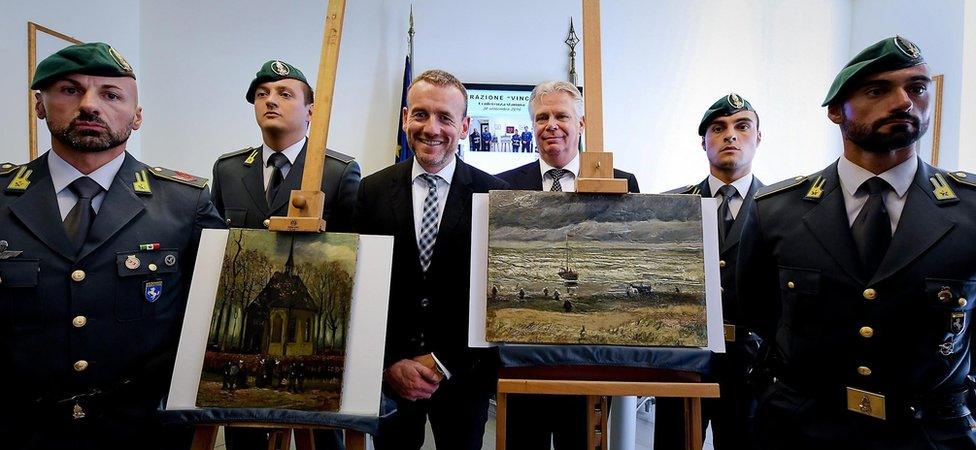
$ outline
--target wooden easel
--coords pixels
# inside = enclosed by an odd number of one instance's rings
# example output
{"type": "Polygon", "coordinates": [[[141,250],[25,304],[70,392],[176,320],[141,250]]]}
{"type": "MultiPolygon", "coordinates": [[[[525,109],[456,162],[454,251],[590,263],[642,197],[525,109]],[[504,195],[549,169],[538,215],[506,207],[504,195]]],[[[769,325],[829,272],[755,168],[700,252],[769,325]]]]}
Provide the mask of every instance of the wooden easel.
{"type": "MultiPolygon", "coordinates": [[[[271,217],[268,226],[270,231],[315,233],[325,231],[326,223],[322,218],[325,198],[321,188],[325,157],[325,153],[330,121],[345,7],[345,0],[329,0],[325,21],[319,67],[314,98],[315,110],[311,121],[301,188],[291,192],[288,217],[271,217]]],[[[297,450],[314,450],[313,429],[334,429],[330,427],[316,427],[303,424],[287,424],[251,422],[235,423],[197,425],[192,450],[212,450],[216,440],[219,425],[271,429],[268,450],[280,449],[287,450],[290,446],[291,436],[294,431],[297,450]]],[[[365,450],[365,432],[345,428],[345,445],[348,450],[365,450]]]]}
{"type": "MultiPolygon", "coordinates": [[[[701,383],[699,374],[661,369],[651,369],[636,381],[623,377],[614,379],[612,368],[589,368],[593,373],[586,373],[587,369],[569,368],[580,380],[548,379],[550,374],[556,377],[566,376],[567,367],[531,368],[525,377],[519,377],[518,370],[502,369],[498,382],[496,416],[496,450],[505,450],[507,394],[586,395],[588,408],[588,450],[608,450],[607,418],[609,414],[606,396],[651,396],[684,398],[684,415],[687,450],[700,450],[702,446],[701,411],[701,398],[714,398],[719,396],[719,385],[714,383],[701,383]]],[[[613,178],[613,154],[603,151],[602,78],[599,0],[583,0],[584,85],[586,92],[584,99],[586,120],[585,151],[580,154],[580,174],[575,185],[578,193],[627,193],[627,180],[613,178]]]]}

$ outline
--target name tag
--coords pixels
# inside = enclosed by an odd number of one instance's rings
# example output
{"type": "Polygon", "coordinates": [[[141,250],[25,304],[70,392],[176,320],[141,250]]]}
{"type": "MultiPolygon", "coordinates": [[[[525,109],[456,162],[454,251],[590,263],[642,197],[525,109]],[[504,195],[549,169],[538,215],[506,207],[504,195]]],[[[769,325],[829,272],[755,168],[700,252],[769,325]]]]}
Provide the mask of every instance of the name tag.
{"type": "Polygon", "coordinates": [[[886,420],[885,401],[885,396],[883,395],[849,387],[846,388],[847,398],[847,407],[850,411],[884,420],[886,420]]]}

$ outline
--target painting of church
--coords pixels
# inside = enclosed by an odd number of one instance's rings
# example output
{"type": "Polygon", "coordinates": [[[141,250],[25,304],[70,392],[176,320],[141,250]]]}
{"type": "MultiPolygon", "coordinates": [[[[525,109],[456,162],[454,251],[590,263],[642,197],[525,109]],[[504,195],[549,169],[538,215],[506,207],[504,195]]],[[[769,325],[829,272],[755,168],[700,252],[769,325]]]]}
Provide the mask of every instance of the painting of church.
{"type": "Polygon", "coordinates": [[[310,293],[301,277],[295,272],[294,255],[294,241],[293,241],[283,271],[276,271],[254,300],[245,310],[245,353],[257,353],[280,356],[313,355],[312,324],[316,310],[310,293]]]}

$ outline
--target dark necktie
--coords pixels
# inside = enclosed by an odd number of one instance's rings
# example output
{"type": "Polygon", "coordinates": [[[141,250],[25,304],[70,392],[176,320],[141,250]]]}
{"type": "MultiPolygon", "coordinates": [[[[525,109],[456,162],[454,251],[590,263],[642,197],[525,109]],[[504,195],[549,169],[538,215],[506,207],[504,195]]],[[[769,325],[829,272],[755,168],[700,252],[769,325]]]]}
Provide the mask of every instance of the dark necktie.
{"type": "Polygon", "coordinates": [[[720,243],[724,243],[725,240],[733,224],[734,220],[730,207],[730,202],[738,193],[736,188],[732,185],[726,184],[718,189],[718,194],[722,196],[722,201],[719,206],[717,216],[719,229],[720,243]]]}
{"type": "Polygon", "coordinates": [[[889,216],[884,203],[884,194],[891,187],[886,181],[878,177],[872,177],[862,184],[858,190],[868,192],[868,198],[852,225],[852,233],[862,265],[864,277],[869,278],[873,276],[884,257],[891,242],[892,230],[889,216]]]}
{"type": "Polygon", "coordinates": [[[422,269],[425,273],[430,266],[433,248],[438,232],[438,226],[439,206],[436,180],[441,177],[425,173],[419,176],[427,183],[428,191],[423,206],[419,244],[419,255],[422,269]]]}
{"type": "Polygon", "coordinates": [[[560,179],[569,171],[565,169],[550,169],[545,173],[553,179],[553,183],[549,191],[562,192],[562,187],[560,181],[560,179]]]}
{"type": "Polygon", "coordinates": [[[276,196],[281,185],[284,177],[282,170],[285,165],[289,163],[288,158],[280,152],[274,152],[269,158],[267,165],[274,167],[266,192],[266,198],[269,208],[270,208],[275,197],[276,196]]]}
{"type": "Polygon", "coordinates": [[[82,248],[95,217],[95,213],[92,206],[92,199],[104,190],[95,180],[85,176],[77,179],[68,186],[70,190],[78,196],[77,202],[71,210],[67,214],[63,222],[67,234],[76,254],[82,248]]]}

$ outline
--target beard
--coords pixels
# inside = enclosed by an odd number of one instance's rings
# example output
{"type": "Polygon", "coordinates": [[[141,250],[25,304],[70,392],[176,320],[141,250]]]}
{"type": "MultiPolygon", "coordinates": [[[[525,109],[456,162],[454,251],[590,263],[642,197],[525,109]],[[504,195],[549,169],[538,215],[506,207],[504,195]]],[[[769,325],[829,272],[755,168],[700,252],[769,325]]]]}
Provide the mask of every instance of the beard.
{"type": "Polygon", "coordinates": [[[53,139],[80,152],[87,153],[97,153],[117,147],[128,141],[132,131],[132,122],[122,130],[112,130],[104,120],[97,116],[83,112],[64,127],[49,123],[49,129],[53,139]],[[106,127],[103,131],[88,129],[79,130],[75,124],[76,121],[94,122],[106,127]]]}
{"type": "Polygon", "coordinates": [[[901,112],[890,115],[871,124],[858,123],[850,120],[844,115],[840,126],[844,137],[869,153],[886,153],[910,146],[916,142],[924,135],[928,128],[930,122],[927,118],[923,121],[905,112],[901,112]],[[893,125],[890,132],[880,132],[881,128],[893,120],[907,120],[911,122],[911,126],[903,124],[893,125]]]}

